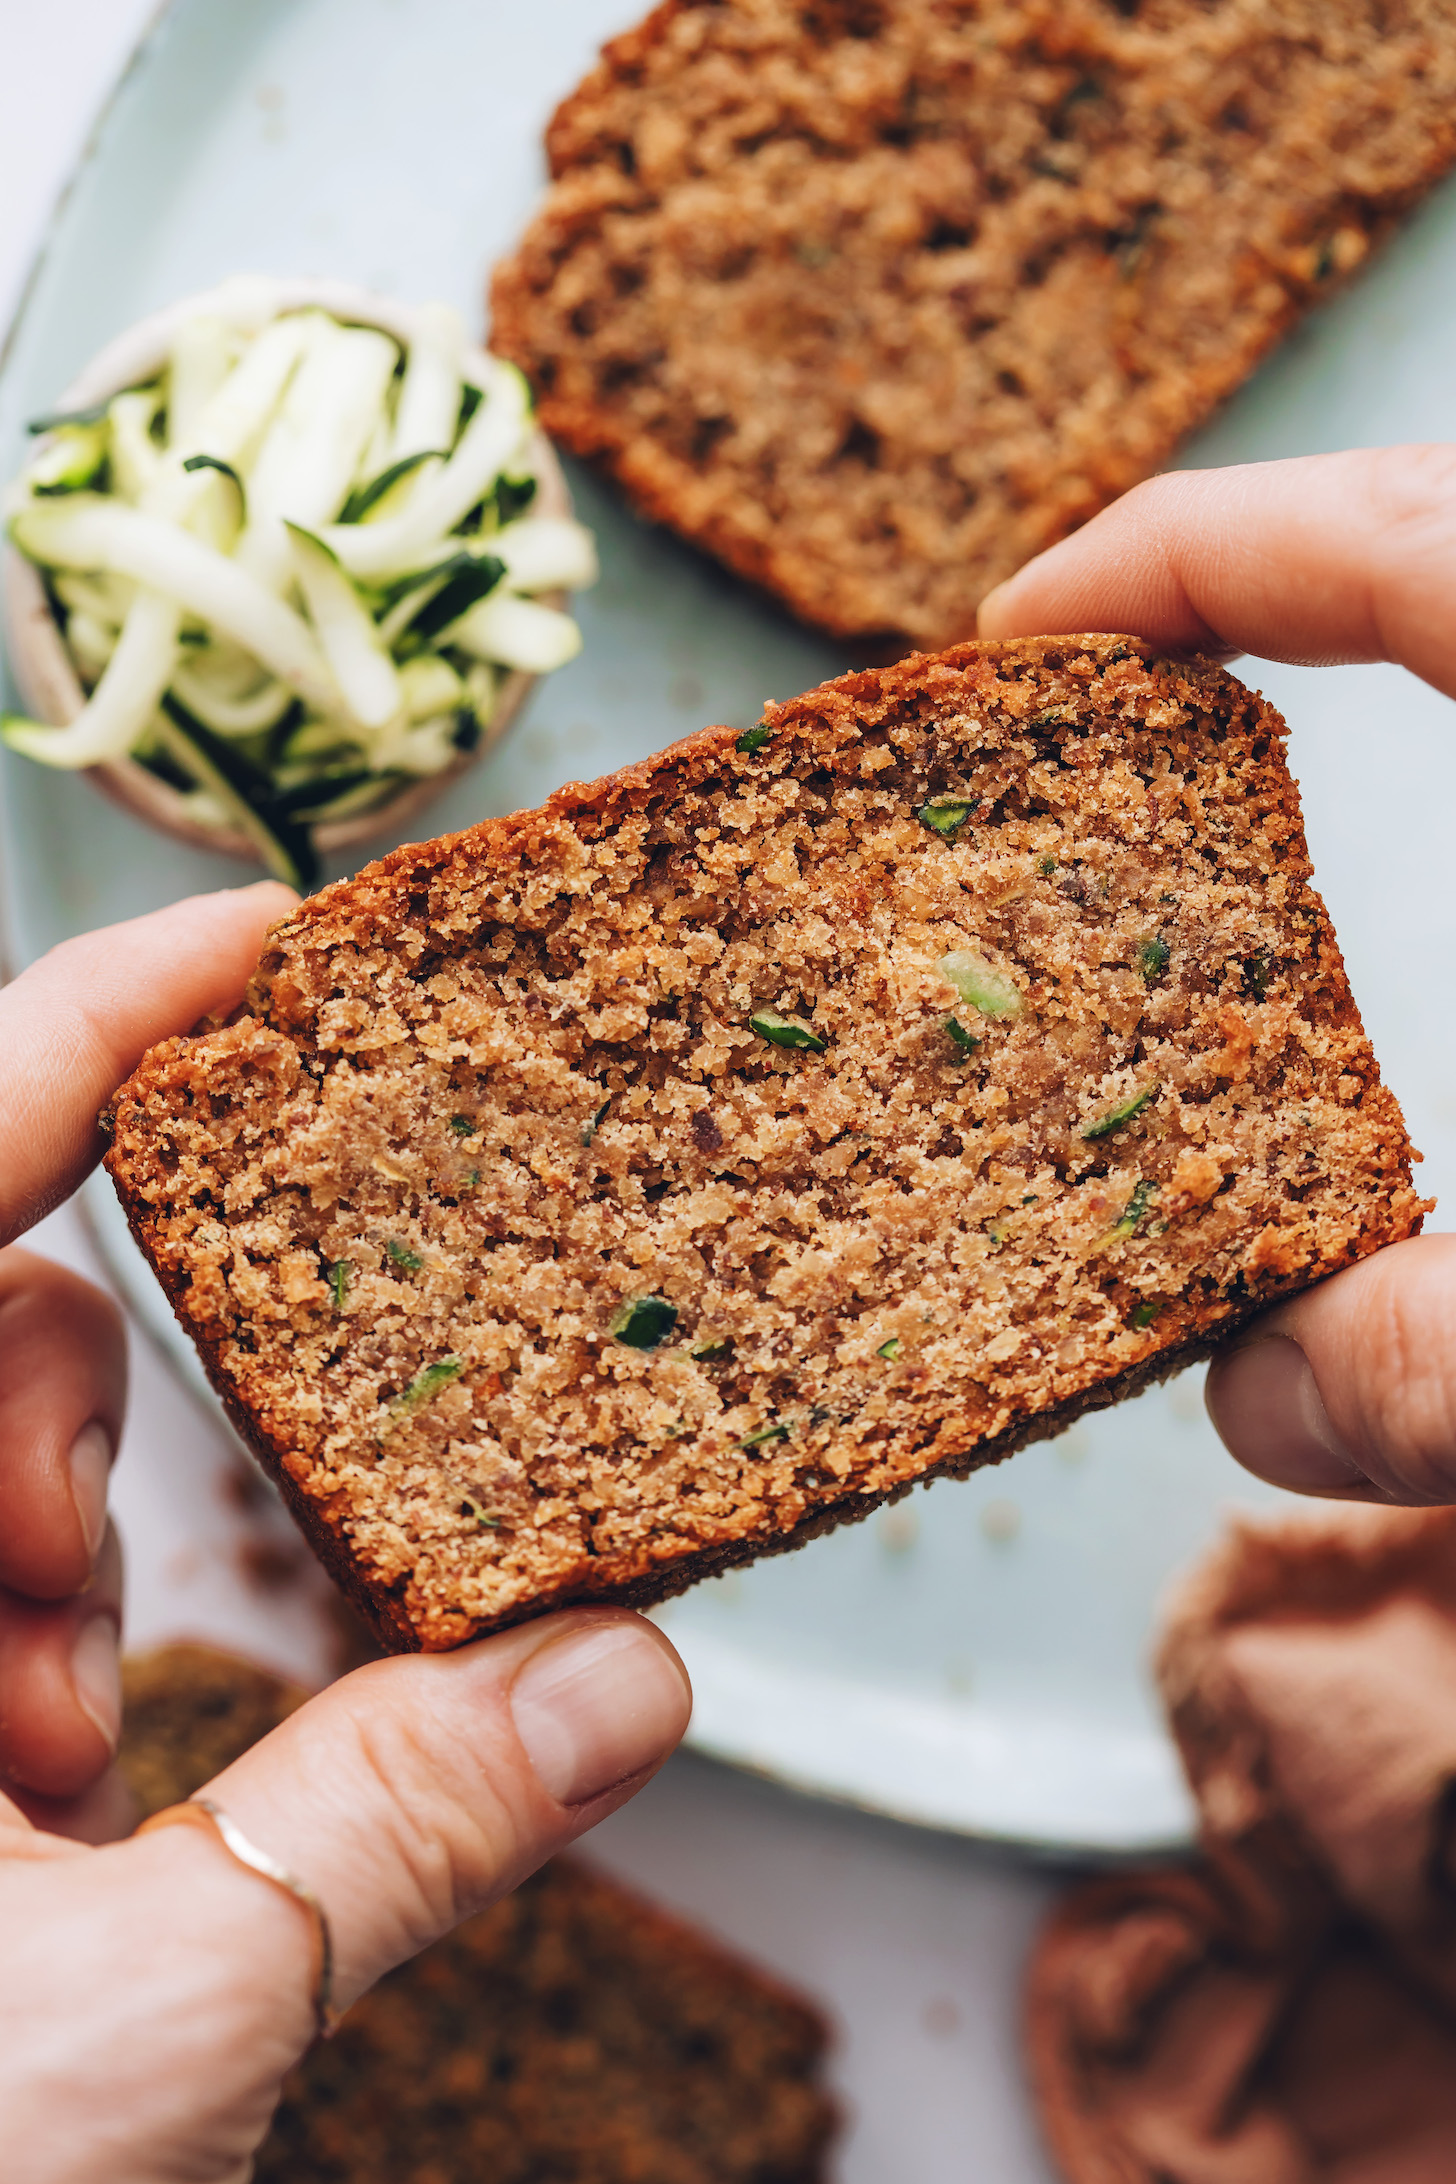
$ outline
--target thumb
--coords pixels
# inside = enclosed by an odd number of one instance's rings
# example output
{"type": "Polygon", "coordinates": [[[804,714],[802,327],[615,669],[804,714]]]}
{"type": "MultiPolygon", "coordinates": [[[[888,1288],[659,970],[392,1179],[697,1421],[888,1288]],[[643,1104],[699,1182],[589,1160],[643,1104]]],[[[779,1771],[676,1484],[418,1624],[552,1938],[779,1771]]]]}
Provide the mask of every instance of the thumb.
{"type": "Polygon", "coordinates": [[[1456,574],[1456,448],[1441,444],[1367,449],[1163,475],[1139,485],[1079,530],[1028,563],[982,602],[977,626],[983,638],[1011,638],[1046,631],[1128,630],[1163,647],[1317,664],[1382,659],[1398,662],[1449,695],[1456,695],[1456,641],[1448,604],[1456,574]]]}
{"type": "MultiPolygon", "coordinates": [[[[314,1699],[207,1787],[252,1845],[308,1883],[325,1908],[336,1947],[335,2004],[342,2007],[396,1963],[510,1886],[641,1788],[685,1730],[691,1703],[686,1674],[669,1644],[649,1623],[619,1610],[563,1613],[446,1656],[389,1660],[364,1668],[314,1699]]],[[[303,1909],[232,1856],[208,1830],[170,1827],[95,1852],[34,1831],[0,1798],[0,1930],[6,1934],[5,1979],[0,1981],[0,2098],[8,2184],[241,2184],[277,2099],[281,2079],[314,2037],[313,1936],[303,1909]]]]}
{"type": "Polygon", "coordinates": [[[581,1610],[558,1615],[450,1654],[387,1660],[362,1668],[316,1697],[220,1775],[207,1792],[256,1844],[315,1888],[329,1918],[335,1950],[335,2001],[341,2008],[397,1964],[515,1885],[555,1852],[628,1799],[658,1768],[686,1729],[692,1697],[685,1669],[668,1641],[643,1618],[616,1610],[581,1610]]]}
{"type": "Polygon", "coordinates": [[[1255,1322],[1210,1367],[1206,1400],[1212,1420],[1229,1449],[1249,1470],[1279,1486],[1318,1495],[1420,1505],[1456,1502],[1456,1236],[1413,1238],[1379,1252],[1255,1322]]]}

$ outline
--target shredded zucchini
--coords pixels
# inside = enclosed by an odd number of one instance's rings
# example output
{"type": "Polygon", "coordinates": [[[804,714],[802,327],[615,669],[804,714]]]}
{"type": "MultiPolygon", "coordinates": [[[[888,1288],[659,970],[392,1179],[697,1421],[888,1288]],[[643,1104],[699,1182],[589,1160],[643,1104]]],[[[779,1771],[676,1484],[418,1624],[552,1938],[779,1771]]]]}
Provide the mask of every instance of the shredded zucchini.
{"type": "Polygon", "coordinates": [[[585,526],[568,519],[540,518],[513,522],[496,532],[490,540],[490,552],[504,564],[505,580],[511,590],[528,593],[560,589],[571,591],[592,587],[599,575],[593,535],[585,526]]]}
{"type": "Polygon", "coordinates": [[[502,592],[486,598],[443,632],[446,641],[480,659],[537,674],[552,672],[577,655],[581,644],[579,629],[570,616],[535,601],[502,592]]]}
{"type": "Polygon", "coordinates": [[[369,730],[384,728],[400,711],[402,700],[396,668],[362,599],[327,548],[300,526],[290,522],[286,527],[292,538],[293,558],[305,604],[326,659],[355,719],[369,730]]]}
{"type": "Polygon", "coordinates": [[[118,395],[109,407],[110,489],[123,499],[136,505],[154,484],[162,468],[163,455],[150,429],[163,403],[160,389],[118,395]]]}
{"type": "Polygon", "coordinates": [[[518,451],[529,424],[531,405],[526,382],[514,367],[497,362],[492,383],[446,464],[422,482],[402,516],[370,525],[332,526],[323,540],[354,576],[377,581],[397,576],[420,564],[470,513],[518,451]]]}
{"type": "Polygon", "coordinates": [[[143,591],[134,602],[106,667],[83,709],[67,727],[59,730],[13,716],[6,717],[2,731],[8,747],[67,770],[88,767],[127,753],[151,721],[175,673],[180,611],[173,600],[157,592],[143,591]]]}
{"type": "Polygon", "coordinates": [[[236,561],[205,545],[180,528],[101,496],[75,495],[60,503],[36,503],[13,519],[12,536],[23,551],[43,566],[101,571],[127,576],[161,593],[246,649],[313,707],[326,714],[340,709],[344,702],[313,633],[303,618],[270,593],[236,561]]]}
{"type": "Polygon", "coordinates": [[[267,780],[245,762],[237,752],[186,715],[174,701],[168,700],[155,720],[155,734],[165,750],[210,795],[230,826],[236,826],[254,843],[268,871],[302,892],[316,884],[319,865],[306,829],[300,826],[281,802],[271,794],[267,780]]]}
{"type": "Polygon", "coordinates": [[[410,344],[316,311],[202,314],[179,327],[164,371],[86,411],[36,420],[37,448],[6,501],[13,543],[45,571],[70,652],[90,697],[65,729],[8,715],[0,726],[5,743],[42,763],[76,769],[131,754],[185,792],[194,819],[247,832],[272,870],[308,886],[317,872],[309,826],[383,803],[402,779],[440,773],[480,740],[508,671],[549,672],[580,649],[576,623],[531,595],[583,588],[598,574],[592,534],[571,520],[534,517],[530,392],[516,369],[467,349],[459,314],[443,305],[421,309],[410,344]]]}
{"type": "Polygon", "coordinates": [[[436,303],[420,307],[398,398],[390,456],[396,468],[405,460],[417,461],[426,451],[448,450],[453,443],[459,416],[465,348],[465,328],[459,313],[448,305],[436,303]]]}

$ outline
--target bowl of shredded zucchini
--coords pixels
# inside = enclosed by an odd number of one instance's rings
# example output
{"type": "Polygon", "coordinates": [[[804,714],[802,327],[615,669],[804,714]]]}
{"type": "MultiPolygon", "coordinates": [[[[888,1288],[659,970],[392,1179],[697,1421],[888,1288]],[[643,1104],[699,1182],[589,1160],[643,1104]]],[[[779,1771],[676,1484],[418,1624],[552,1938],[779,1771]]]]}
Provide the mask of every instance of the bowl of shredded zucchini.
{"type": "Polygon", "coordinates": [[[0,715],[3,742],[37,763],[81,772],[136,814],[198,845],[252,858],[303,890],[317,883],[321,857],[393,828],[499,739],[535,678],[566,663],[581,647],[564,599],[597,577],[593,536],[573,519],[565,482],[517,369],[468,344],[459,314],[444,304],[411,306],[338,284],[239,277],[137,324],[108,346],[34,426],[35,451],[5,495],[4,611],[9,662],[28,715],[0,715]]]}

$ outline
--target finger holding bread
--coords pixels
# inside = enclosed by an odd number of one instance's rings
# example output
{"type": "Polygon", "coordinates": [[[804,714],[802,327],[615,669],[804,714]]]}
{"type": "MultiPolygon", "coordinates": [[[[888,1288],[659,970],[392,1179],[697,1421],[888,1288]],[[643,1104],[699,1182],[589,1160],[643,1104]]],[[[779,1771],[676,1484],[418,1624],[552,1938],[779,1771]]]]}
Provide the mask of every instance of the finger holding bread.
{"type": "Polygon", "coordinates": [[[11,1242],[62,1201],[99,1159],[105,1145],[96,1121],[119,1082],[150,1043],[237,1004],[268,926],[286,913],[296,899],[291,890],[273,881],[247,888],[189,898],[134,920],[65,941],[37,960],[0,992],[0,1241],[11,1242]]]}
{"type": "Polygon", "coordinates": [[[1037,557],[985,598],[978,618],[982,637],[1007,638],[1060,629],[1127,628],[1158,646],[1225,657],[1240,653],[1310,665],[1386,660],[1403,665],[1448,695],[1456,695],[1456,640],[1451,636],[1449,602],[1456,587],[1456,446],[1435,444],[1354,451],[1204,471],[1177,471],[1142,484],[1069,538],[1037,557]]]}

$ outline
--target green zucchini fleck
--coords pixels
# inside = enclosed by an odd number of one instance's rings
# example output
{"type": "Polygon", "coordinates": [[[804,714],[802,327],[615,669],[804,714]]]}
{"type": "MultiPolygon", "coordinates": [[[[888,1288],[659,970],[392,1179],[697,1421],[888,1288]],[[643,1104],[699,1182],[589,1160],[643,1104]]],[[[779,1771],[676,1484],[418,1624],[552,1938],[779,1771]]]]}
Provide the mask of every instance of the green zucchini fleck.
{"type": "Polygon", "coordinates": [[[662,1297],[651,1294],[628,1299],[610,1322],[609,1332],[614,1339],[625,1346],[643,1350],[655,1348],[671,1334],[679,1316],[678,1308],[662,1297]]]}
{"type": "Polygon", "coordinates": [[[1022,1011],[1022,996],[1008,978],[995,970],[975,951],[959,950],[947,954],[937,965],[941,973],[965,1001],[985,1016],[1002,1019],[1014,1018],[1022,1011]]]}
{"type": "Polygon", "coordinates": [[[1158,1305],[1144,1301],[1134,1307],[1129,1316],[1129,1322],[1132,1327],[1140,1331],[1145,1330],[1153,1324],[1162,1308],[1158,1305]]]}
{"type": "Polygon", "coordinates": [[[1057,870],[1057,860],[1055,856],[1045,855],[1038,860],[1037,869],[1040,876],[1044,878],[1050,877],[1057,870]]]}
{"type": "Polygon", "coordinates": [[[351,1263],[345,1259],[331,1264],[328,1271],[328,1280],[336,1312],[343,1313],[351,1284],[353,1271],[351,1263]]]}
{"type": "Polygon", "coordinates": [[[612,1103],[612,1094],[608,1096],[598,1107],[590,1121],[582,1125],[580,1133],[582,1146],[590,1146],[612,1103]]]}
{"type": "Polygon", "coordinates": [[[972,812],[975,800],[941,798],[928,803],[919,809],[916,815],[920,823],[946,840],[953,840],[972,812]]]}
{"type": "Polygon", "coordinates": [[[391,1262],[405,1271],[413,1272],[421,1270],[424,1265],[424,1259],[406,1243],[396,1238],[387,1238],[385,1244],[386,1253],[391,1262]]]}
{"type": "Polygon", "coordinates": [[[465,1114],[455,1114],[450,1117],[448,1126],[452,1134],[462,1138],[469,1137],[475,1134],[478,1126],[474,1118],[465,1114]]]}
{"type": "Polygon", "coordinates": [[[383,1432],[387,1432],[417,1412],[457,1379],[464,1369],[464,1361],[457,1356],[446,1356],[422,1369],[412,1382],[389,1404],[383,1432]]]}
{"type": "Polygon", "coordinates": [[[900,1356],[902,1347],[901,1338],[893,1336],[878,1348],[876,1355],[894,1362],[900,1356]]]}
{"type": "Polygon", "coordinates": [[[982,1041],[971,1033],[952,1015],[944,1019],[944,1027],[954,1045],[964,1054],[972,1053],[981,1046],[982,1041]]]}
{"type": "Polygon", "coordinates": [[[742,1450],[748,1450],[772,1441],[789,1439],[792,1428],[784,1422],[765,1427],[740,1440],[736,1445],[742,1450]]]}
{"type": "Polygon", "coordinates": [[[1272,961],[1268,951],[1261,950],[1246,960],[1243,967],[1243,985],[1256,1002],[1261,1002],[1266,998],[1273,971],[1272,961]]]}
{"type": "Polygon", "coordinates": [[[999,1250],[1005,1243],[1008,1232],[1004,1224],[998,1221],[993,1221],[986,1224],[984,1232],[989,1240],[993,1248],[999,1250]]]}
{"type": "Polygon", "coordinates": [[[1157,1194],[1157,1185],[1149,1180],[1140,1178],[1122,1213],[1110,1233],[1112,1238],[1129,1239],[1133,1237],[1157,1194]]]}
{"type": "Polygon", "coordinates": [[[1171,952],[1168,944],[1160,937],[1153,937],[1141,943],[1136,952],[1136,965],[1145,982],[1151,984],[1161,977],[1168,967],[1171,952]]]}
{"type": "Polygon", "coordinates": [[[772,1007],[765,1006],[756,1011],[749,1019],[750,1027],[769,1043],[776,1046],[822,1053],[826,1051],[826,1043],[804,1024],[784,1017],[772,1007]]]}
{"type": "Polygon", "coordinates": [[[730,1348],[730,1339],[723,1337],[711,1337],[692,1347],[689,1354],[693,1360],[703,1362],[715,1361],[727,1355],[730,1348]]]}
{"type": "Polygon", "coordinates": [[[479,1528],[484,1529],[497,1530],[501,1528],[502,1520],[499,1516],[484,1510],[471,1497],[464,1497],[458,1507],[458,1515],[473,1519],[479,1528]]]}
{"type": "Polygon", "coordinates": [[[1161,1086],[1156,1081],[1149,1086],[1125,1098],[1097,1120],[1082,1129],[1081,1135],[1084,1140],[1094,1141],[1112,1133],[1133,1119],[1153,1100],[1161,1086]]]}
{"type": "Polygon", "coordinates": [[[755,753],[771,740],[775,732],[772,726],[761,721],[738,735],[735,744],[735,750],[741,754],[750,755],[755,753]]]}

